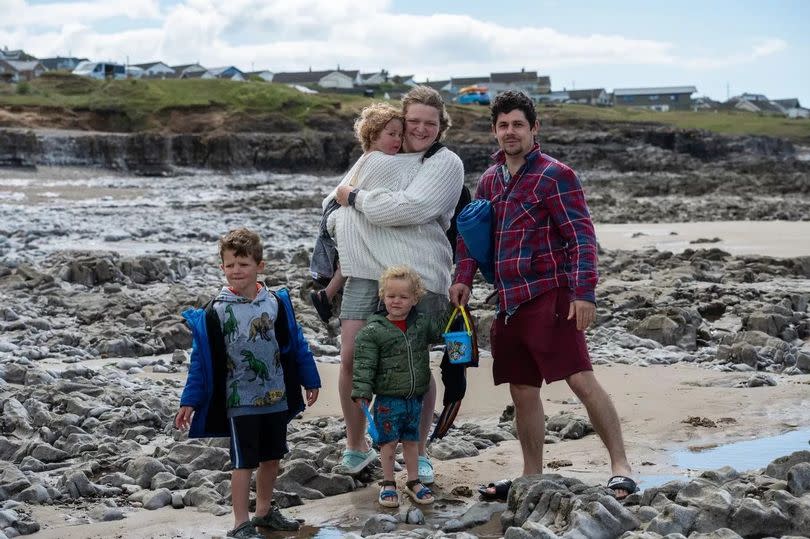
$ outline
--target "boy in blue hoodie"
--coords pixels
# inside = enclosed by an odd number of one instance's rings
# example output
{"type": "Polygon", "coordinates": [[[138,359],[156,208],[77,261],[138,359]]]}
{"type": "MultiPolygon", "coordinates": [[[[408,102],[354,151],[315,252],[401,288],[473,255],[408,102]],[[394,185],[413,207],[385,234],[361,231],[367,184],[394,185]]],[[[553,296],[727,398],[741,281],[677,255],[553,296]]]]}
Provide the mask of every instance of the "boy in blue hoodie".
{"type": "Polygon", "coordinates": [[[245,539],[261,537],[255,526],[284,531],[296,531],[300,526],[299,522],[284,516],[272,501],[274,485],[279,471],[279,460],[287,453],[286,434],[287,423],[305,408],[301,388],[305,388],[307,405],[313,405],[318,397],[320,380],[313,357],[297,323],[287,289],[270,292],[257,278],[264,268],[262,243],[258,235],[244,228],[229,231],[219,242],[221,266],[228,284],[202,309],[189,309],[183,313],[192,330],[193,346],[188,377],[175,420],[177,429],[190,428],[189,437],[229,437],[232,468],[232,500],[235,523],[226,536],[245,539]],[[258,468],[256,484],[257,497],[255,518],[249,518],[250,476],[258,468]]]}

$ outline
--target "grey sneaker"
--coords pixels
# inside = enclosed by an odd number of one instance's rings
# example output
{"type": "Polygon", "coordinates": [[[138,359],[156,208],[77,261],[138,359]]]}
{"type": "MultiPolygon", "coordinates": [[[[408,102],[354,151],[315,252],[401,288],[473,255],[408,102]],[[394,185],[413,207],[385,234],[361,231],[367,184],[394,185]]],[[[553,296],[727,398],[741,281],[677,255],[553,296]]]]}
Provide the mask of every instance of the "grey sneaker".
{"type": "Polygon", "coordinates": [[[264,536],[259,533],[251,521],[247,521],[234,529],[227,532],[226,536],[241,539],[264,539],[264,536]]]}
{"type": "Polygon", "coordinates": [[[269,512],[263,516],[255,516],[252,520],[253,525],[278,531],[298,531],[301,523],[294,519],[291,519],[283,515],[278,507],[275,503],[272,503],[269,512]]]}

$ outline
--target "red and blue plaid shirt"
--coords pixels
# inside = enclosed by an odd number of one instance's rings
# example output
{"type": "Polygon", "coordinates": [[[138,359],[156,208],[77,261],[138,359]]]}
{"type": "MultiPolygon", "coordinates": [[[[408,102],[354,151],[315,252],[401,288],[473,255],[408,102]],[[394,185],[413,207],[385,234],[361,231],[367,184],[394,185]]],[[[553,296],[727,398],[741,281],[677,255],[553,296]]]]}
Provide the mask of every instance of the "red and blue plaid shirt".
{"type": "MultiPolygon", "coordinates": [[[[499,312],[513,313],[518,306],[554,288],[565,287],[572,289],[574,298],[595,303],[595,289],[598,278],[597,267],[597,245],[594,229],[579,179],[571,168],[541,152],[536,143],[526,157],[526,162],[507,183],[504,177],[505,154],[500,150],[492,156],[495,162],[480,178],[475,197],[491,201],[494,210],[493,233],[495,260],[495,285],[499,293],[499,312]]],[[[459,234],[457,242],[458,259],[455,280],[471,287],[477,265],[459,234]]]]}

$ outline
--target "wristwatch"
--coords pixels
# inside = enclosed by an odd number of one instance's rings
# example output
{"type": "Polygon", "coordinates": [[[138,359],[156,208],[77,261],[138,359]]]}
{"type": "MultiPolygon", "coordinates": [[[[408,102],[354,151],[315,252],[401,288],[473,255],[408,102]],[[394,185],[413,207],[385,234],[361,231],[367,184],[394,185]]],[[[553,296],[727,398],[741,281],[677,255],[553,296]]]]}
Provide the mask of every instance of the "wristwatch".
{"type": "Polygon", "coordinates": [[[358,187],[350,192],[347,198],[347,201],[348,205],[353,207],[355,205],[356,197],[360,190],[358,187]]]}

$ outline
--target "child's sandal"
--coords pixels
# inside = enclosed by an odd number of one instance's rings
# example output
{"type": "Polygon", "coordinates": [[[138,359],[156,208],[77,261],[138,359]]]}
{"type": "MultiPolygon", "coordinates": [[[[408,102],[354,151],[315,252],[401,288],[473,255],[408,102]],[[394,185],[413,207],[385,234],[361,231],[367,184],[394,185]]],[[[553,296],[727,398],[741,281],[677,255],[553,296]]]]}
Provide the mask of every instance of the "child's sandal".
{"type": "Polygon", "coordinates": [[[388,480],[380,481],[381,488],[378,499],[380,505],[384,507],[393,508],[399,507],[399,499],[395,481],[388,480]]]}
{"type": "Polygon", "coordinates": [[[414,479],[416,480],[407,481],[405,491],[412,499],[415,503],[423,505],[434,503],[434,498],[431,489],[423,485],[419,479],[414,479]],[[419,486],[422,486],[417,490],[415,488],[419,486]]]}

